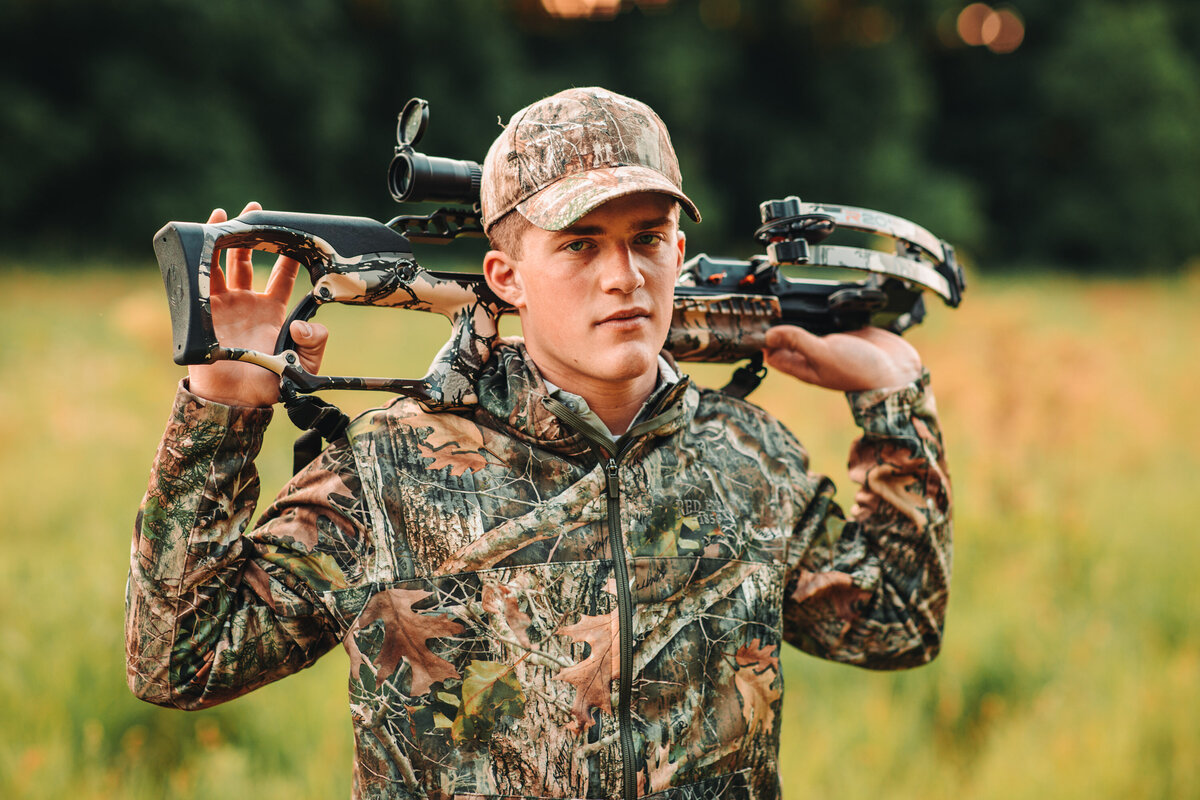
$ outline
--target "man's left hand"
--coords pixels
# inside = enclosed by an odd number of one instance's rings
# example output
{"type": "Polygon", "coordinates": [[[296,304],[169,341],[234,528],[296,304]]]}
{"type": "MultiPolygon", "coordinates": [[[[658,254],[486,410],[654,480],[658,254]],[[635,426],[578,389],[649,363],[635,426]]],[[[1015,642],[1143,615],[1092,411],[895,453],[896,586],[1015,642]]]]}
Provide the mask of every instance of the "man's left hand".
{"type": "Polygon", "coordinates": [[[797,326],[781,325],[770,328],[766,334],[765,360],[767,365],[814,385],[839,391],[858,391],[900,388],[917,379],[923,373],[920,356],[914,347],[898,335],[877,327],[869,327],[854,331],[817,336],[797,326]]]}

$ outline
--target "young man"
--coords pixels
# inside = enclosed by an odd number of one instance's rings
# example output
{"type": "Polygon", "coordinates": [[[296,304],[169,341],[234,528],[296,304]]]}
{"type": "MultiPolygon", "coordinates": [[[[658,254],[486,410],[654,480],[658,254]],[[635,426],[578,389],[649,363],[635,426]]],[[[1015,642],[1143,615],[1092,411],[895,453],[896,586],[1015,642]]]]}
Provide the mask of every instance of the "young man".
{"type": "MultiPolygon", "coordinates": [[[[483,267],[493,291],[520,310],[524,340],[502,342],[478,378],[478,405],[468,412],[431,414],[405,398],[365,414],[285,489],[253,529],[249,524],[259,492],[253,462],[277,392],[274,375],[234,362],[194,367],[176,399],[135,533],[128,602],[129,685],[140,698],[171,707],[198,708],[227,700],[311,664],[339,642],[350,654],[350,700],[356,739],[355,797],[775,797],[782,687],[778,650],[785,640],[813,654],[875,669],[925,663],[940,646],[950,561],[949,489],[927,376],[910,345],[878,329],[818,338],[796,328],[771,329],[767,363],[812,384],[845,391],[864,435],[852,448],[850,473],[862,486],[849,522],[833,502],[831,482],[808,472],[805,451],[782,425],[756,406],[693,385],[661,351],[670,322],[673,287],[685,255],[679,212],[700,216],[685,194],[665,126],[645,104],[599,89],[572,89],[518,111],[488,152],[482,186],[483,216],[493,242],[483,267]]],[[[262,295],[253,292],[248,254],[233,252],[213,289],[213,316],[221,341],[265,349],[273,344],[297,267],[281,260],[262,295]]],[[[308,368],[317,369],[327,332],[298,322],[292,329],[308,368]]]]}

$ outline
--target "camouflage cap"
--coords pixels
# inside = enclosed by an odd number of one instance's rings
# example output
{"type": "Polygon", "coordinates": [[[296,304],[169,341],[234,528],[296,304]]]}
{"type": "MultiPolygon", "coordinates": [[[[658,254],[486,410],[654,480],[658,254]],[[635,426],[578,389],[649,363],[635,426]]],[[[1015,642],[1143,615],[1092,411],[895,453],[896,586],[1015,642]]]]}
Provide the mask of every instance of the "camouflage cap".
{"type": "Polygon", "coordinates": [[[641,192],[660,192],[676,198],[691,218],[700,222],[699,209],[682,191],[680,168],[664,122],[646,104],[598,87],[569,89],[539,101],[515,113],[491,147],[482,166],[481,205],[485,230],[514,208],[536,226],[546,230],[562,230],[610,199],[641,192]]]}

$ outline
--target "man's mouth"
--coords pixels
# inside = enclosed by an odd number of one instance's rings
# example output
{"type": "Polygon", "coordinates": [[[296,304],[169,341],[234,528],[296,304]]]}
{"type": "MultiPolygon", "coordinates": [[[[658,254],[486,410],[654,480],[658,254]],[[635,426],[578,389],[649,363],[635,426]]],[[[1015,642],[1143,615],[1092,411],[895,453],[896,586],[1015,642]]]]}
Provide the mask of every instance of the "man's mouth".
{"type": "Polygon", "coordinates": [[[613,313],[601,320],[598,324],[613,324],[632,323],[640,320],[649,318],[650,313],[647,309],[639,308],[624,309],[613,313]]]}

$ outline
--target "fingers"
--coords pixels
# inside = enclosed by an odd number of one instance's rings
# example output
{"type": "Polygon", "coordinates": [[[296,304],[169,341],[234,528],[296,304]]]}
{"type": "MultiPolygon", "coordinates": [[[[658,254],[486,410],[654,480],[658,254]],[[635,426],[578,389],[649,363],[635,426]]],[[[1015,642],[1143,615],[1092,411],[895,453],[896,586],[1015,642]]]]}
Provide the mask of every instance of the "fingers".
{"type": "Polygon", "coordinates": [[[768,329],[765,338],[766,347],[765,358],[767,365],[785,372],[810,383],[820,383],[820,375],[831,360],[830,345],[827,340],[797,326],[777,326],[768,329]]]}
{"type": "Polygon", "coordinates": [[[793,326],[777,326],[768,329],[765,338],[766,348],[764,353],[767,366],[790,375],[808,383],[821,384],[821,362],[826,359],[823,354],[828,348],[824,340],[801,328],[793,326]]]}
{"type": "MultiPolygon", "coordinates": [[[[210,277],[210,296],[222,293],[226,290],[226,285],[223,272],[220,265],[221,250],[214,249],[211,260],[210,277]]],[[[228,221],[227,213],[221,208],[215,208],[209,216],[205,224],[213,224],[228,221]]]]}
{"type": "MultiPolygon", "coordinates": [[[[227,251],[214,249],[211,262],[210,281],[210,295],[224,293],[228,288],[235,289],[253,290],[253,273],[252,250],[243,248],[232,248],[227,251]],[[226,256],[226,268],[222,269],[220,259],[223,252],[226,256]]],[[[210,214],[206,224],[214,224],[228,221],[228,216],[224,209],[216,208],[210,214]]],[[[252,211],[261,210],[261,204],[255,201],[249,201],[240,213],[244,214],[252,211]]]]}
{"type": "Polygon", "coordinates": [[[808,383],[820,384],[819,375],[810,360],[796,351],[780,349],[765,351],[765,363],[768,367],[778,370],[808,383]]]}
{"type": "Polygon", "coordinates": [[[251,250],[243,248],[232,248],[226,251],[226,260],[225,267],[227,283],[230,289],[239,290],[253,290],[253,271],[251,250]]]}
{"type": "MultiPolygon", "coordinates": [[[[230,288],[249,290],[253,290],[253,273],[252,250],[245,248],[233,248],[228,251],[226,258],[226,265],[227,281],[230,288]]],[[[241,214],[261,209],[261,205],[251,200],[243,209],[241,214]]]]}
{"type": "Polygon", "coordinates": [[[277,260],[268,279],[265,294],[283,304],[287,304],[290,299],[294,284],[299,271],[299,262],[294,259],[281,255],[277,260]]]}
{"type": "Polygon", "coordinates": [[[210,272],[210,296],[218,295],[223,293],[227,290],[224,274],[220,265],[220,258],[222,251],[218,249],[214,249],[212,257],[210,272]]]}

